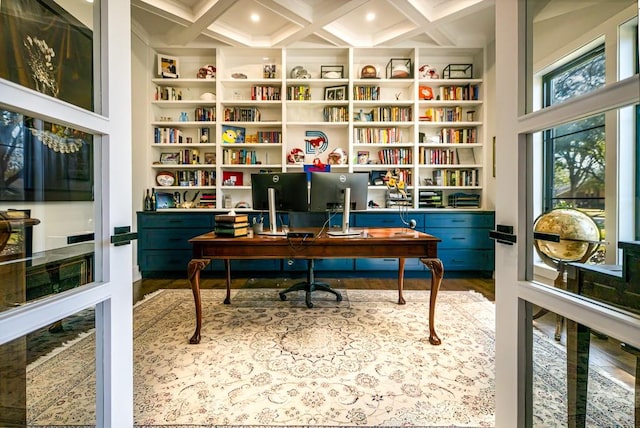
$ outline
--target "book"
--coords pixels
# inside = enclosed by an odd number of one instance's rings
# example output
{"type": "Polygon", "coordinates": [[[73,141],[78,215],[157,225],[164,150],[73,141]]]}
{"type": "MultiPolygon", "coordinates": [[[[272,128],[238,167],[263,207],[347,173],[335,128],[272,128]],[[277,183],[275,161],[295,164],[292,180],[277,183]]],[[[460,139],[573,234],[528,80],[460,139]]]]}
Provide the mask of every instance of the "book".
{"type": "Polygon", "coordinates": [[[248,227],[236,228],[222,228],[216,227],[215,229],[215,233],[220,236],[226,236],[239,237],[246,236],[248,233],[248,227]]]}
{"type": "Polygon", "coordinates": [[[249,222],[249,219],[248,214],[219,214],[214,217],[216,223],[221,222],[227,222],[236,223],[249,222]]]}
{"type": "Polygon", "coordinates": [[[248,228],[250,223],[246,222],[240,222],[236,223],[232,222],[216,222],[215,226],[216,228],[227,229],[233,229],[244,228],[242,227],[248,228]]]}

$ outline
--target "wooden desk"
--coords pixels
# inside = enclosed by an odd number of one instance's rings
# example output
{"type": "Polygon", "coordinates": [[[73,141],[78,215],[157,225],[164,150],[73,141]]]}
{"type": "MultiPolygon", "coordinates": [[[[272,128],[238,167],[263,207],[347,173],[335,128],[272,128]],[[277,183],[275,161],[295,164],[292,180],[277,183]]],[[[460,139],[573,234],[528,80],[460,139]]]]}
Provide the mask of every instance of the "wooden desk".
{"type": "Polygon", "coordinates": [[[188,276],[194,296],[196,315],[196,329],[189,343],[196,344],[200,342],[201,336],[202,313],[200,291],[200,272],[215,258],[224,260],[226,271],[226,283],[227,291],[224,303],[231,304],[230,289],[231,280],[230,259],[314,259],[337,258],[399,258],[398,277],[398,304],[405,304],[403,292],[404,267],[406,258],[419,258],[432,272],[429,317],[430,343],[438,346],[441,342],[435,331],[434,323],[436,298],[443,275],[443,265],[437,257],[437,245],[440,239],[424,233],[400,228],[363,228],[361,235],[345,237],[329,236],[325,233],[319,234],[320,229],[305,228],[304,231],[314,231],[314,238],[287,238],[283,236],[258,235],[249,237],[232,238],[216,236],[214,231],[189,239],[193,246],[193,257],[188,266],[188,276]]]}

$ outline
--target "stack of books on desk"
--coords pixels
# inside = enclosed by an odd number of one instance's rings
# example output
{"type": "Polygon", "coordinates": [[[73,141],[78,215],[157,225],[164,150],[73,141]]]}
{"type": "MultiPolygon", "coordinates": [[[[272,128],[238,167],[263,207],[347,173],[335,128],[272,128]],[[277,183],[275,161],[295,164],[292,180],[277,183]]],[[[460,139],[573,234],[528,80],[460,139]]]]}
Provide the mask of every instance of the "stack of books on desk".
{"type": "Polygon", "coordinates": [[[220,214],[215,216],[215,233],[220,236],[242,237],[247,235],[249,227],[248,216],[247,214],[220,214]]]}

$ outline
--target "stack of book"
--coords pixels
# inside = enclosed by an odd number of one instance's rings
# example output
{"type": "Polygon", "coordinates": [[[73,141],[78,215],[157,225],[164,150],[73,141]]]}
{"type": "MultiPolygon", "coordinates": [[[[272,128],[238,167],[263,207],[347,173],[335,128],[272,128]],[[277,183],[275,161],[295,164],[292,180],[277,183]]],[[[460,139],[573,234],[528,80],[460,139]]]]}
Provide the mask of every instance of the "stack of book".
{"type": "Polygon", "coordinates": [[[215,216],[215,233],[220,236],[241,237],[247,235],[249,227],[248,216],[247,214],[221,214],[215,216]]]}
{"type": "Polygon", "coordinates": [[[215,208],[216,202],[216,194],[214,193],[204,193],[200,196],[200,200],[199,205],[204,208],[215,208]]]}

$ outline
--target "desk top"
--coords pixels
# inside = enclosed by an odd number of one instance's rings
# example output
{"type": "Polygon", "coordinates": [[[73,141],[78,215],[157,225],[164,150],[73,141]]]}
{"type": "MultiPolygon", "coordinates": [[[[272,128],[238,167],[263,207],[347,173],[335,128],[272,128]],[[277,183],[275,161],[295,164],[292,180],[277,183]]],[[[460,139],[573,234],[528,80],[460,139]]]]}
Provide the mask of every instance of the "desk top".
{"type": "Polygon", "coordinates": [[[356,228],[362,233],[351,236],[330,236],[319,228],[302,228],[294,231],[313,231],[315,236],[304,238],[291,238],[286,236],[252,235],[244,237],[235,237],[217,236],[213,231],[193,238],[188,241],[193,244],[194,257],[215,258],[350,258],[360,257],[373,258],[396,257],[413,258],[428,257],[437,258],[437,244],[440,239],[428,234],[404,228],[356,228]]]}

